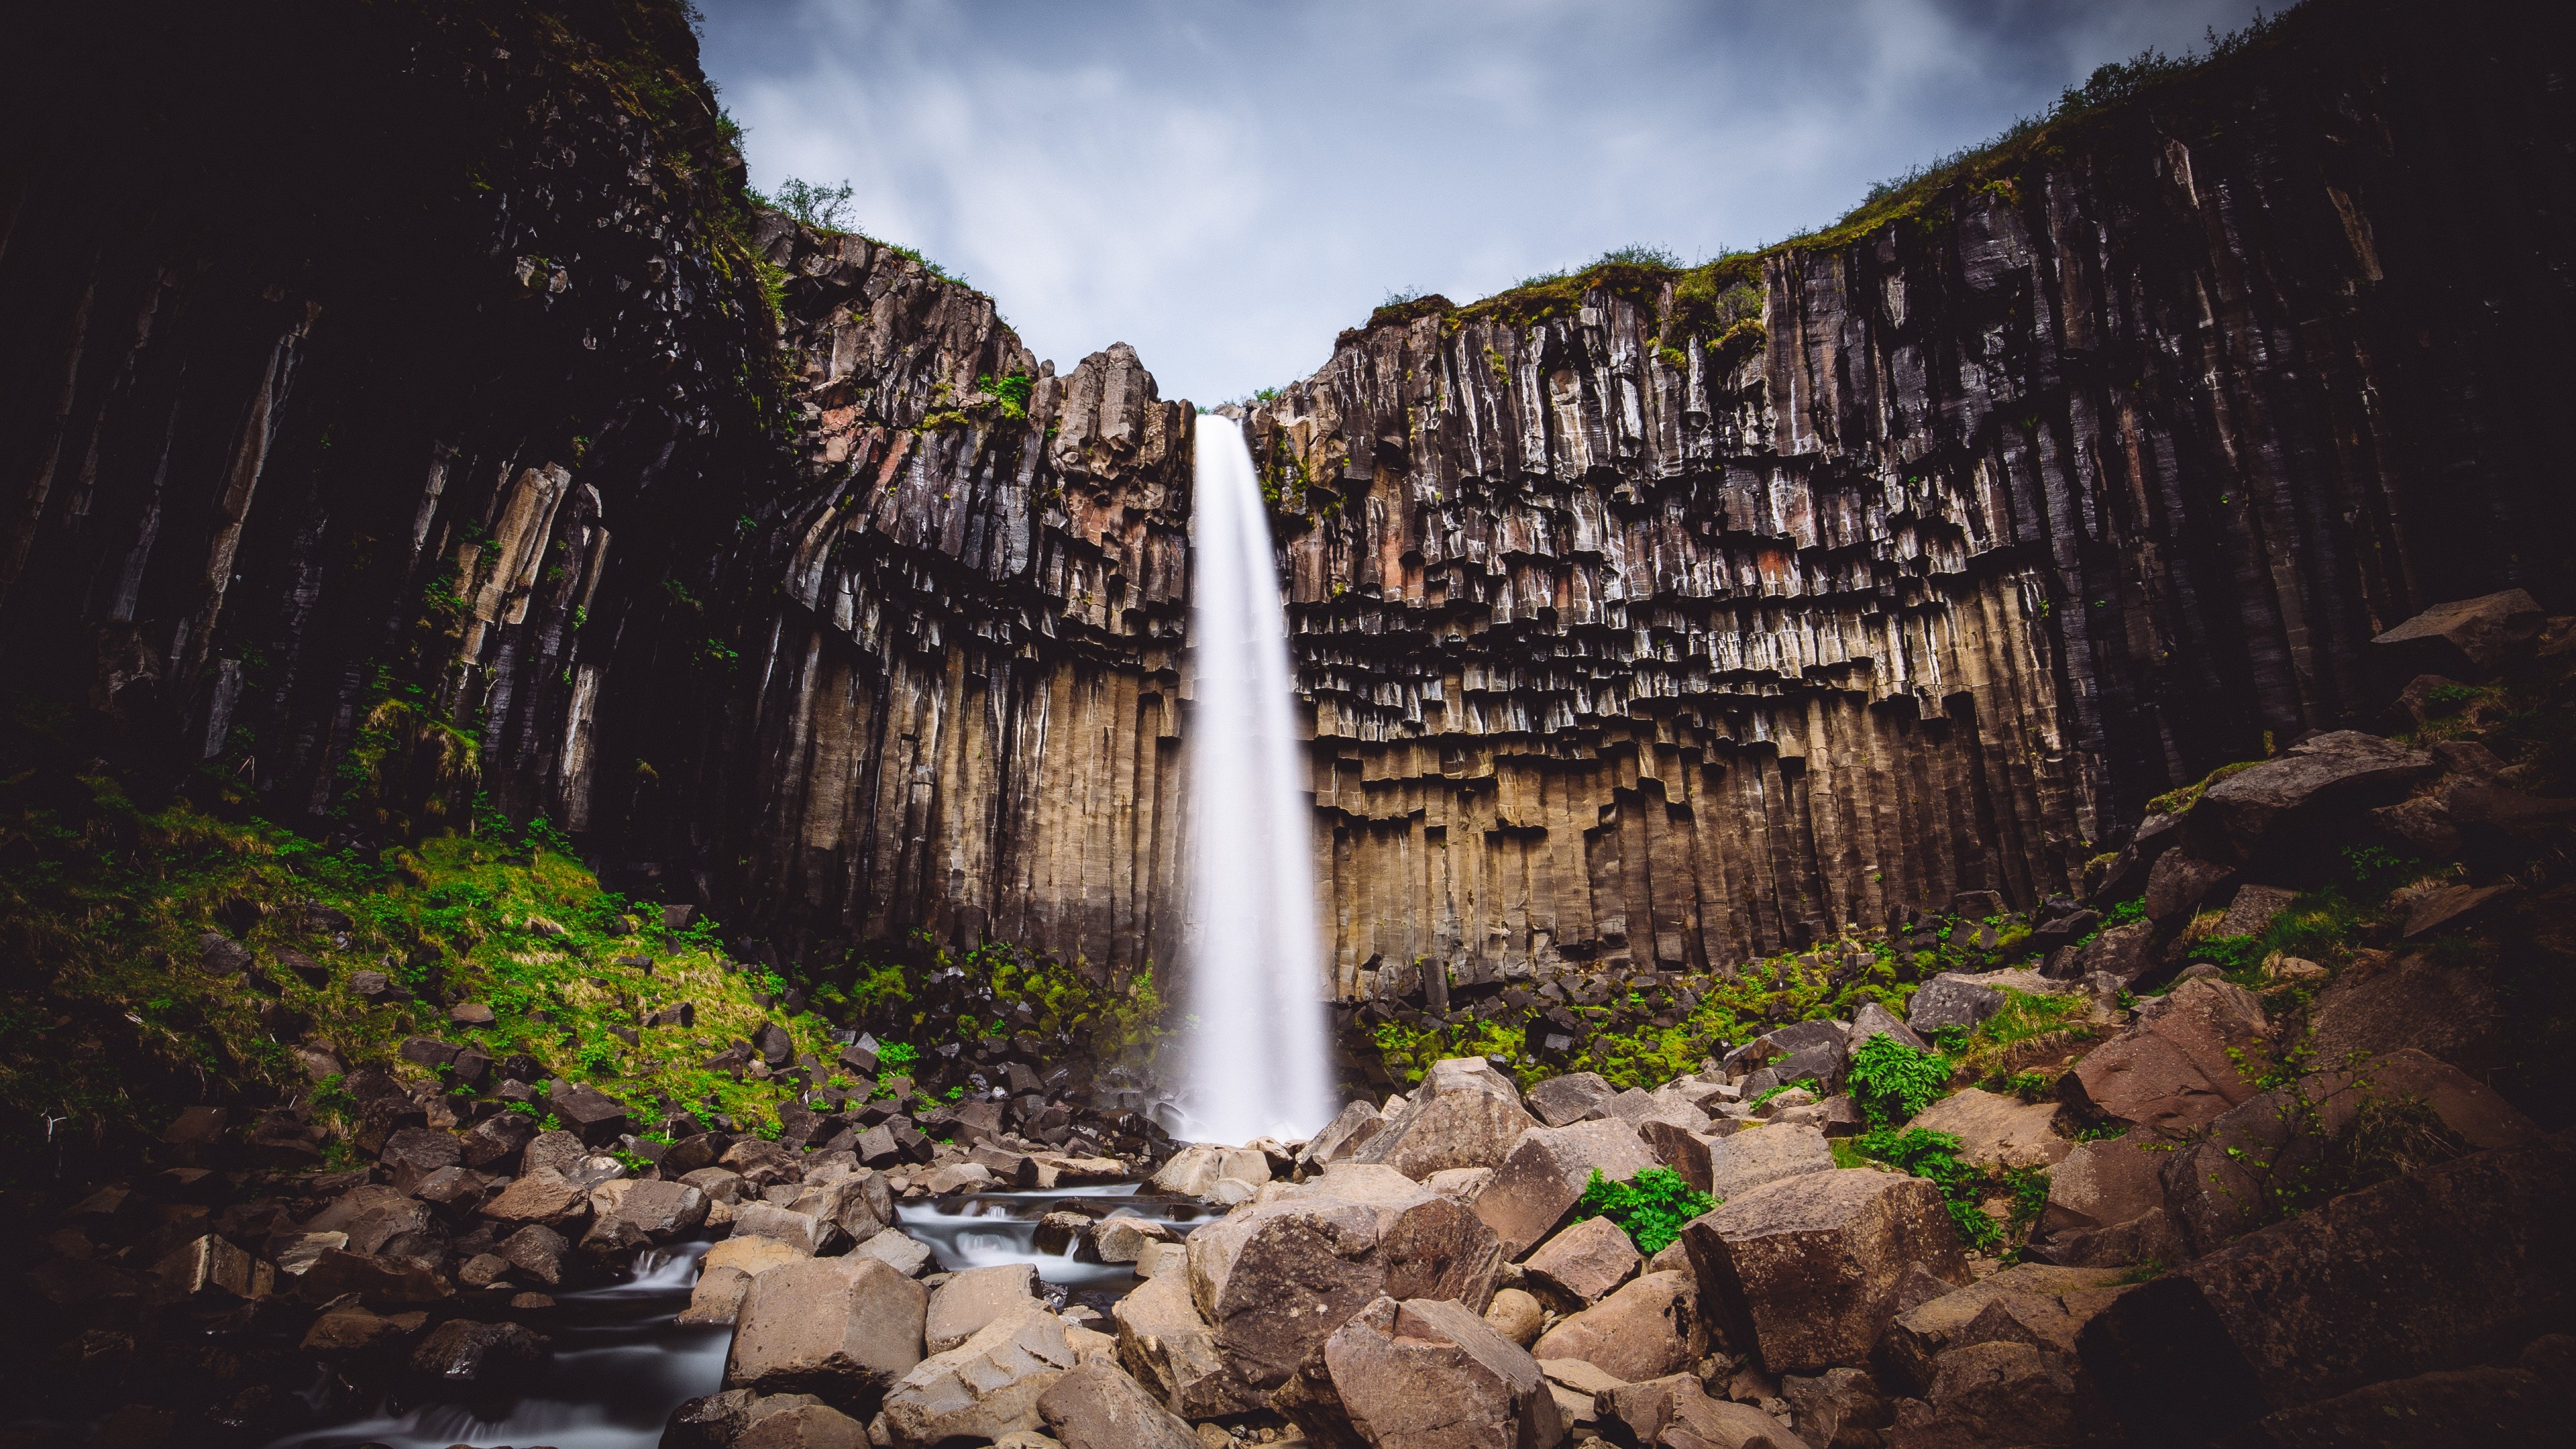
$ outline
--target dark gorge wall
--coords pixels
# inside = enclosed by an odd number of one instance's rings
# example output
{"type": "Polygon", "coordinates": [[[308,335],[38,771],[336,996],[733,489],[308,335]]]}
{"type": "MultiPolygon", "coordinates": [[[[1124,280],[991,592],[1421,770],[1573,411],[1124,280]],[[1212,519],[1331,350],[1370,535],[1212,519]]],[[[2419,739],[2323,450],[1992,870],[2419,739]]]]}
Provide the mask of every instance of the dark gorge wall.
{"type": "Polygon", "coordinates": [[[1437,298],[1381,310],[1315,377],[1253,407],[1248,426],[1282,512],[1297,651],[1313,710],[1339,989],[1369,991],[1425,959],[1473,982],[1588,960],[1701,969],[1981,889],[2019,905],[2070,888],[2158,791],[2301,734],[2359,721],[2389,695],[2364,646],[2427,603],[2523,584],[2554,603],[2570,598],[2570,467],[2548,438],[2568,390],[2570,94],[2565,30],[2517,7],[2310,6],[2243,54],[2043,133],[1839,230],[1692,273],[1613,266],[1462,309],[1437,298]]]}
{"type": "MultiPolygon", "coordinates": [[[[170,789],[219,776],[317,835],[372,847],[466,821],[472,804],[556,818],[626,888],[701,904],[794,957],[921,927],[954,942],[990,936],[1127,966],[1175,959],[1191,417],[1119,346],[1060,375],[1031,356],[985,298],[897,249],[797,228],[749,201],[679,8],[650,1],[60,8],[13,22],[0,68],[0,668],[31,717],[170,789]]],[[[2367,638],[2426,603],[2518,583],[2567,608],[2569,474],[2553,428],[2568,396],[2568,48],[2513,9],[2318,4],[2219,67],[2079,117],[1837,232],[1691,272],[1611,267],[1459,309],[1433,299],[1382,313],[1247,422],[1271,489],[1316,746],[1317,840],[1341,993],[1396,989],[1418,961],[1465,982],[1594,963],[1721,967],[1811,931],[1990,889],[2018,903],[2072,886],[2158,789],[2375,706],[2367,638]]]]}

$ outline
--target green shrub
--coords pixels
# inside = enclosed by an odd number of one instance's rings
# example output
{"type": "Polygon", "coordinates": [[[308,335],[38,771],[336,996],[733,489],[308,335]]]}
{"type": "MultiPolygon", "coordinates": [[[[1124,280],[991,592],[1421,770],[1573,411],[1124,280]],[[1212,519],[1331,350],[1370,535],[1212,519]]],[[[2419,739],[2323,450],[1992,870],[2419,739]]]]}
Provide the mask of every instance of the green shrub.
{"type": "Polygon", "coordinates": [[[1795,1081],[1779,1083],[1759,1094],[1750,1105],[1758,1107],[1787,1092],[1794,1090],[1804,1090],[1819,1097],[1823,1095],[1820,1083],[1814,1078],[1803,1078],[1795,1081]]]}
{"type": "Polygon", "coordinates": [[[884,1073],[903,1074],[915,1064],[919,1057],[918,1049],[908,1044],[888,1042],[880,1045],[877,1052],[880,1071],[884,1073]]]}
{"type": "Polygon", "coordinates": [[[1685,1222],[1713,1210],[1717,1200],[1695,1189],[1671,1168],[1651,1167],[1624,1183],[1609,1181],[1595,1168],[1575,1208],[1575,1221],[1605,1216],[1626,1232],[1640,1253],[1651,1256],[1673,1243],[1685,1222]]]}
{"type": "Polygon", "coordinates": [[[1962,1240],[1979,1249],[1993,1246],[2002,1236],[1999,1226],[1978,1206],[1985,1175],[1957,1158],[1961,1140],[1952,1134],[1911,1127],[1903,1131],[1881,1126],[1854,1139],[1857,1153],[1931,1182],[1940,1190],[1950,1217],[1962,1240]]]}
{"type": "Polygon", "coordinates": [[[1875,1033],[1854,1052],[1848,1079],[1854,1099],[1873,1124],[1903,1123],[1926,1108],[1943,1093],[1953,1066],[1942,1054],[1910,1047],[1887,1033],[1875,1033]]]}

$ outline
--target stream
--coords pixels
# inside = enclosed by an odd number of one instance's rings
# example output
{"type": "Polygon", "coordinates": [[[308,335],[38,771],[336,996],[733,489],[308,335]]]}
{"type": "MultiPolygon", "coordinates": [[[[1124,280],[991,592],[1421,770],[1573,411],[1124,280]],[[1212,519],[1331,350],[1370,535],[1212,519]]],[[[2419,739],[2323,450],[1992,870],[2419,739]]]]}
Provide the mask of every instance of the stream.
{"type": "MultiPolygon", "coordinates": [[[[338,1449],[371,1444],[393,1449],[447,1449],[451,1446],[550,1446],[554,1449],[653,1449],[672,1410],[687,1400],[719,1391],[731,1335],[729,1327],[683,1327],[674,1318],[687,1304],[708,1241],[641,1253],[629,1278],[613,1285],[558,1293],[554,1311],[525,1320],[552,1340],[553,1356],[539,1376],[540,1389],[514,1399],[476,1404],[454,1395],[413,1402],[392,1395],[357,1396],[328,1374],[306,1396],[320,1426],[272,1442],[268,1449],[338,1449]]],[[[1059,1208],[1104,1215],[1112,1198],[1132,1214],[1187,1232],[1209,1210],[1192,1203],[1137,1197],[1134,1183],[1047,1191],[1012,1191],[898,1205],[898,1226],[930,1247],[942,1271],[1016,1263],[1033,1264],[1054,1304],[1079,1303],[1104,1313],[1137,1282],[1129,1268],[1036,1249],[1037,1220],[1059,1208]]]]}

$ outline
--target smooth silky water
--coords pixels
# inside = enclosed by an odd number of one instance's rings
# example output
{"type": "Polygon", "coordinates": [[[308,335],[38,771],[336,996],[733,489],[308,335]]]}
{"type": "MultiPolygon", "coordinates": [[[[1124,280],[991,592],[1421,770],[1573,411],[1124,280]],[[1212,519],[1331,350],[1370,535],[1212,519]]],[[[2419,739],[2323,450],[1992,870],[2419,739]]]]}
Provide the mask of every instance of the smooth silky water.
{"type": "Polygon", "coordinates": [[[1295,726],[1291,662],[1266,508],[1239,425],[1221,415],[1196,418],[1191,646],[1193,701],[1188,721],[1188,912],[1183,944],[1187,1008],[1196,1021],[1184,1046],[1179,1136],[1233,1145],[1267,1134],[1292,1141],[1321,1127],[1333,1114],[1306,759],[1295,726]]]}
{"type": "MultiPolygon", "coordinates": [[[[678,1325],[708,1243],[695,1242],[644,1255],[635,1272],[618,1284],[557,1294],[555,1311],[521,1320],[552,1339],[553,1357],[536,1375],[537,1389],[514,1399],[477,1403],[452,1394],[421,1398],[358,1397],[327,1380],[307,1393],[322,1426],[274,1442],[269,1449],[339,1449],[373,1442],[394,1449],[445,1449],[449,1446],[552,1446],[556,1449],[655,1449],[671,1410],[689,1399],[719,1391],[731,1329],[678,1325]]],[[[1118,1211],[1187,1232],[1208,1211],[1193,1203],[1140,1196],[1134,1183],[1049,1191],[1005,1192],[898,1204],[899,1226],[930,1247],[942,1271],[1024,1262],[1035,1266],[1053,1304],[1082,1303],[1104,1313],[1137,1282],[1130,1268],[1036,1249],[1038,1219],[1061,1208],[1099,1217],[1118,1211]]]]}

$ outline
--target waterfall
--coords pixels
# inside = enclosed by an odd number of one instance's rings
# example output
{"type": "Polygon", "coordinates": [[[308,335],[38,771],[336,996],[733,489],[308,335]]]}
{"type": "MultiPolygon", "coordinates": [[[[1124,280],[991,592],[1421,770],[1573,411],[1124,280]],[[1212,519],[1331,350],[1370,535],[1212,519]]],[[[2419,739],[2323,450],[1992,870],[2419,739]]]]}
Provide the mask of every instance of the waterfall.
{"type": "Polygon", "coordinates": [[[1189,1007],[1196,1020],[1186,1044],[1183,1108],[1187,1130],[1201,1140],[1241,1143],[1265,1134],[1299,1138],[1325,1125],[1333,1110],[1312,852],[1312,809],[1292,712],[1292,675],[1266,511],[1239,426],[1228,418],[1204,414],[1196,419],[1193,576],[1194,707],[1187,726],[1190,869],[1185,948],[1189,1007]]]}

